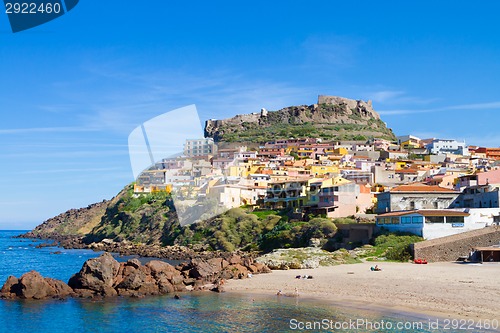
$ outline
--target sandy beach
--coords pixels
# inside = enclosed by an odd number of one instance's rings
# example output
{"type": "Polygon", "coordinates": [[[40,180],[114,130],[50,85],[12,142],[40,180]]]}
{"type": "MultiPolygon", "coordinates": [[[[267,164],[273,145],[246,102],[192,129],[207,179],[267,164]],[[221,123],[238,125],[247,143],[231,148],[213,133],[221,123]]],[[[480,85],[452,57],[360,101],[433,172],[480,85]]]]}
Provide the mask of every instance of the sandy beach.
{"type": "Polygon", "coordinates": [[[300,297],[317,298],[337,304],[344,303],[367,308],[384,308],[394,311],[406,311],[454,319],[471,318],[476,319],[500,319],[500,264],[483,264],[436,263],[425,265],[419,265],[407,263],[379,263],[380,272],[374,272],[369,269],[374,263],[365,262],[359,264],[343,265],[306,270],[273,271],[269,274],[256,275],[248,279],[227,281],[226,291],[261,294],[267,294],[275,298],[278,290],[291,296],[297,287],[300,297]],[[314,279],[295,279],[297,275],[312,275],[314,279]]]}

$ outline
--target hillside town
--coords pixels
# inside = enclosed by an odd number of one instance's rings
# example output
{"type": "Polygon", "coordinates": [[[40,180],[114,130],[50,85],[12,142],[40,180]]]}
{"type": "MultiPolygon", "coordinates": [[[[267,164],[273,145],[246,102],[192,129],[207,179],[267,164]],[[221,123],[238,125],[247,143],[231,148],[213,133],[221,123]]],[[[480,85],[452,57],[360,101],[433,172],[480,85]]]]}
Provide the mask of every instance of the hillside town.
{"type": "Polygon", "coordinates": [[[222,210],[245,206],[250,208],[275,210],[289,209],[295,217],[305,219],[312,214],[335,218],[352,216],[392,231],[409,232],[431,240],[500,223],[500,148],[469,146],[463,141],[444,139],[421,139],[412,135],[398,136],[395,142],[384,140],[328,142],[312,138],[278,140],[270,141],[254,149],[243,146],[222,149],[210,138],[186,140],[182,156],[162,160],[141,174],[134,187],[134,193],[148,193],[162,191],[175,193],[178,200],[183,200],[192,207],[212,199],[222,210]]]}

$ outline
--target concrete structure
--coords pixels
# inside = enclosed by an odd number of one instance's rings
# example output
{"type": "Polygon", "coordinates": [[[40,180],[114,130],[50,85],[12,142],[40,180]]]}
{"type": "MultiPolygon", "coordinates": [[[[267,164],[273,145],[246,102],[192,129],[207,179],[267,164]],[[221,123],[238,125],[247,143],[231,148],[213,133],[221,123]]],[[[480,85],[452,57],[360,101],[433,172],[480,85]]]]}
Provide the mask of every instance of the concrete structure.
{"type": "Polygon", "coordinates": [[[419,147],[421,139],[415,136],[411,135],[404,135],[402,136],[398,136],[397,139],[398,145],[402,146],[401,145],[406,142],[410,142],[412,144],[419,147]]]}
{"type": "MultiPolygon", "coordinates": [[[[352,249],[361,245],[369,244],[373,237],[376,226],[374,223],[351,223],[347,224],[337,224],[338,229],[336,234],[341,236],[342,241],[335,244],[335,248],[330,249],[335,250],[342,248],[347,249],[352,249]]],[[[327,248],[329,244],[327,242],[326,246],[327,248]]]]}
{"type": "Polygon", "coordinates": [[[500,201],[500,196],[499,187],[495,186],[487,185],[479,185],[465,188],[458,198],[457,198],[452,206],[459,208],[498,208],[500,201]]]}
{"type": "Polygon", "coordinates": [[[426,146],[426,147],[432,155],[433,154],[440,155],[445,154],[449,154],[462,155],[466,156],[470,155],[467,147],[465,141],[461,141],[440,139],[435,139],[426,146]]]}
{"type": "Polygon", "coordinates": [[[499,241],[499,245],[497,245],[486,247],[478,247],[474,248],[474,257],[477,258],[476,260],[482,263],[487,262],[500,262],[500,243],[499,241]]]}
{"type": "Polygon", "coordinates": [[[500,148],[490,148],[480,147],[476,149],[475,148],[475,153],[478,154],[484,154],[486,158],[493,159],[497,160],[500,159],[500,148]]]}
{"type": "Polygon", "coordinates": [[[226,184],[224,185],[219,185],[211,187],[210,192],[210,196],[218,200],[219,205],[229,209],[239,207],[246,205],[252,206],[256,205],[265,198],[266,194],[266,186],[247,186],[239,184],[226,184]]]}
{"type": "Polygon", "coordinates": [[[500,209],[489,210],[481,209],[448,209],[444,210],[423,210],[401,211],[382,214],[377,217],[377,226],[388,230],[391,232],[408,232],[422,237],[426,239],[434,239],[461,233],[472,230],[481,229],[487,226],[494,225],[495,216],[500,215],[500,209]]]}
{"type": "Polygon", "coordinates": [[[368,187],[351,182],[340,177],[336,177],[331,182],[330,179],[323,182],[319,191],[318,213],[327,215],[330,218],[335,218],[351,216],[359,212],[364,213],[368,208],[372,207],[372,196],[368,187]]]}
{"type": "Polygon", "coordinates": [[[485,247],[500,243],[500,226],[493,226],[491,227],[483,228],[437,239],[429,240],[413,244],[413,252],[414,258],[423,258],[430,262],[450,261],[454,261],[460,258],[468,257],[473,249],[479,247],[485,247]]]}
{"type": "Polygon", "coordinates": [[[404,151],[397,151],[389,150],[387,151],[380,151],[380,159],[388,160],[395,160],[408,159],[408,152],[404,151]]]}
{"type": "Polygon", "coordinates": [[[409,185],[402,185],[394,188],[389,191],[377,194],[377,213],[381,214],[381,213],[397,211],[421,209],[446,209],[450,207],[460,194],[458,191],[448,189],[437,186],[431,186],[423,184],[413,184],[409,185]]]}
{"type": "Polygon", "coordinates": [[[457,189],[463,190],[464,188],[474,186],[483,185],[496,184],[500,184],[500,170],[490,170],[492,171],[473,173],[475,174],[460,176],[457,185],[457,189]]]}
{"type": "Polygon", "coordinates": [[[287,179],[285,180],[272,180],[268,185],[265,199],[264,200],[264,205],[268,208],[274,209],[289,208],[298,208],[303,206],[307,200],[306,190],[308,181],[303,179],[287,179]]]}
{"type": "Polygon", "coordinates": [[[342,170],[341,173],[342,177],[355,183],[364,185],[369,184],[373,184],[374,182],[374,177],[373,173],[369,171],[353,170],[349,169],[351,170],[342,170]]]}
{"type": "Polygon", "coordinates": [[[374,139],[373,143],[374,149],[379,150],[388,150],[389,148],[392,144],[390,141],[383,139],[374,139]]]}
{"type": "Polygon", "coordinates": [[[189,157],[209,155],[214,155],[217,151],[217,147],[212,138],[204,138],[202,139],[190,139],[185,141],[183,155],[189,157]]]}

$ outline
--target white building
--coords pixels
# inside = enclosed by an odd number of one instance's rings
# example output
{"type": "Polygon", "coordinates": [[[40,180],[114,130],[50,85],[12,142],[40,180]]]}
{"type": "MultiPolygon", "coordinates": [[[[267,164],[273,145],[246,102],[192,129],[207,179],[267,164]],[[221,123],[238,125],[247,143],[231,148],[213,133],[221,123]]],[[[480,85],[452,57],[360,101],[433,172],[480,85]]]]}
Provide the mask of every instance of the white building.
{"type": "Polygon", "coordinates": [[[405,142],[418,143],[422,140],[421,139],[415,136],[411,135],[402,135],[404,136],[399,136],[397,137],[398,143],[398,145],[400,145],[405,142]]]}
{"type": "Polygon", "coordinates": [[[377,227],[383,228],[393,232],[408,232],[422,237],[428,240],[458,234],[464,232],[483,228],[497,223],[500,212],[500,208],[494,208],[490,209],[455,209],[435,210],[431,209],[425,210],[400,211],[383,214],[377,216],[377,227]]]}
{"type": "Polygon", "coordinates": [[[184,156],[191,157],[197,156],[212,155],[216,153],[216,146],[212,138],[204,138],[202,139],[189,139],[185,141],[184,148],[184,156]]]}
{"type": "Polygon", "coordinates": [[[467,148],[465,141],[460,142],[452,139],[448,140],[442,139],[435,139],[426,146],[426,147],[432,155],[433,154],[439,155],[452,154],[458,155],[469,156],[468,146],[467,148]]]}

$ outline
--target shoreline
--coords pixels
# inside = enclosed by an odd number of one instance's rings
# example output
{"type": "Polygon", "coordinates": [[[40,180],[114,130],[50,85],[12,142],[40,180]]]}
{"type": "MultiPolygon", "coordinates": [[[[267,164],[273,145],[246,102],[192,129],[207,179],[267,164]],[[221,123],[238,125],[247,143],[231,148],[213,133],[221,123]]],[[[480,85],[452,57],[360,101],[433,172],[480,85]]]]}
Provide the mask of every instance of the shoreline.
{"type": "Polygon", "coordinates": [[[106,239],[88,244],[84,242],[84,236],[65,235],[55,234],[33,234],[32,231],[15,236],[15,238],[43,241],[40,247],[58,247],[69,250],[85,249],[97,252],[108,252],[123,256],[137,256],[143,258],[150,258],[174,261],[190,261],[193,259],[199,259],[228,258],[235,254],[245,258],[254,258],[258,255],[254,252],[232,251],[234,252],[217,251],[195,250],[186,246],[176,245],[165,246],[142,244],[136,244],[128,241],[116,242],[106,239]]]}
{"type": "MultiPolygon", "coordinates": [[[[256,274],[251,278],[228,280],[223,289],[229,293],[240,293],[270,297],[275,297],[278,290],[282,290],[284,294],[292,294],[297,287],[302,299],[309,299],[333,306],[347,307],[364,311],[379,310],[386,313],[404,313],[454,319],[496,319],[499,309],[497,302],[500,296],[500,286],[494,278],[500,276],[500,264],[483,264],[433,263],[426,265],[418,265],[406,263],[382,262],[364,262],[355,264],[347,264],[335,266],[281,271],[277,270],[269,274],[256,274]],[[382,272],[371,272],[370,267],[377,264],[382,268],[382,272]],[[311,275],[314,279],[295,279],[297,275],[311,275]]],[[[166,259],[165,257],[147,256],[136,253],[124,253],[116,250],[120,243],[112,243],[113,251],[108,251],[121,256],[136,256],[151,259],[166,259]]],[[[107,250],[93,248],[95,252],[107,250]]],[[[65,248],[70,249],[83,249],[81,248],[65,248]]]]}
{"type": "Polygon", "coordinates": [[[498,317],[498,300],[500,296],[500,285],[496,281],[500,273],[500,264],[475,265],[471,264],[437,263],[426,265],[418,265],[406,263],[378,263],[382,268],[382,272],[373,272],[369,269],[376,263],[365,262],[359,264],[343,265],[300,270],[274,271],[270,274],[254,275],[251,279],[227,281],[225,288],[226,292],[275,296],[279,289],[285,294],[293,294],[296,287],[300,298],[315,300],[335,306],[347,306],[355,309],[368,310],[379,309],[384,312],[409,313],[419,315],[453,319],[492,320],[498,317]],[[312,275],[314,279],[295,279],[296,275],[312,275]]]}

